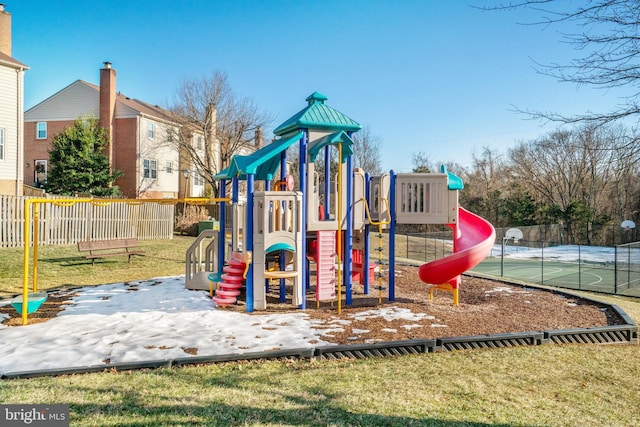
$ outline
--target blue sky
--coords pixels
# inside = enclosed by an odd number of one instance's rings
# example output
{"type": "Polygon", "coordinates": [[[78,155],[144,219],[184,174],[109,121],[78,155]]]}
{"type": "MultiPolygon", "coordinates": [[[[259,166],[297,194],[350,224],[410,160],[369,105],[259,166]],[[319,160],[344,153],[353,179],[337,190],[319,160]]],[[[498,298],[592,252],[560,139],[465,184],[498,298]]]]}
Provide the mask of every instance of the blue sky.
{"type": "Polygon", "coordinates": [[[572,114],[611,109],[619,100],[615,93],[561,83],[535,72],[533,60],[544,63],[566,62],[577,56],[573,47],[561,42],[560,28],[520,25],[540,18],[537,11],[485,12],[470,6],[488,4],[478,0],[281,0],[265,1],[227,0],[95,0],[87,2],[40,0],[3,0],[13,22],[13,57],[31,67],[25,75],[25,106],[31,107],[78,79],[99,84],[99,69],[109,60],[117,71],[118,90],[127,96],[160,105],[169,104],[182,77],[202,78],[217,70],[225,71],[236,94],[252,98],[263,110],[275,115],[272,129],[306,106],[304,99],[315,90],[328,96],[327,104],[356,120],[381,139],[382,167],[408,173],[413,166],[412,156],[420,152],[428,154],[434,164],[452,160],[468,167],[473,153],[480,154],[484,146],[504,153],[518,141],[537,138],[554,128],[510,111],[515,107],[572,114]]]}

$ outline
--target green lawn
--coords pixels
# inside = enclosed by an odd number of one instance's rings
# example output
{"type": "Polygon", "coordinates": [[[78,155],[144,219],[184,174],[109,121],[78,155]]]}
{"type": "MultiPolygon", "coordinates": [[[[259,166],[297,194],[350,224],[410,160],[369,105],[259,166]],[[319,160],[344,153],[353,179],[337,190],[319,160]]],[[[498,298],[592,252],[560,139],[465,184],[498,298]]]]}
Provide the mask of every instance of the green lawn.
{"type": "MultiPolygon", "coordinates": [[[[379,359],[326,361],[256,361],[167,369],[120,372],[0,381],[0,402],[42,404],[67,403],[71,409],[71,426],[177,426],[181,425],[240,426],[429,426],[511,426],[640,426],[640,348],[635,345],[546,345],[541,346],[450,352],[379,359]]],[[[95,266],[79,258],[75,247],[42,248],[40,252],[40,288],[100,284],[184,273],[184,251],[193,238],[179,238],[160,242],[142,242],[146,255],[127,263],[125,257],[98,261],[95,266]]],[[[21,250],[0,249],[0,281],[3,292],[14,293],[21,288],[21,250]]],[[[620,305],[637,323],[640,318],[640,300],[597,294],[596,298],[620,305]]]]}

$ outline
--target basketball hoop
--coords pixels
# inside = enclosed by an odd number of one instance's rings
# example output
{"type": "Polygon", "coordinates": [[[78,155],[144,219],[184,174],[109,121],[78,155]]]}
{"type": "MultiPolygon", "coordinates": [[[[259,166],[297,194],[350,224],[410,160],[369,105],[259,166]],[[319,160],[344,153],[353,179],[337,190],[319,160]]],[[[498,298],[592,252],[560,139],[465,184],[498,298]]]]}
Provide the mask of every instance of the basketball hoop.
{"type": "Polygon", "coordinates": [[[506,231],[505,235],[504,240],[513,240],[514,244],[517,244],[519,240],[523,238],[523,234],[521,230],[517,228],[511,228],[506,231]]]}
{"type": "Polygon", "coordinates": [[[506,231],[504,236],[502,240],[501,261],[500,273],[501,277],[504,275],[504,267],[505,247],[507,240],[513,240],[514,244],[517,244],[519,240],[523,238],[523,234],[521,230],[517,228],[511,228],[506,231]]]}
{"type": "Polygon", "coordinates": [[[626,230],[634,229],[636,225],[635,224],[633,221],[629,220],[625,220],[621,223],[621,227],[626,230]]]}

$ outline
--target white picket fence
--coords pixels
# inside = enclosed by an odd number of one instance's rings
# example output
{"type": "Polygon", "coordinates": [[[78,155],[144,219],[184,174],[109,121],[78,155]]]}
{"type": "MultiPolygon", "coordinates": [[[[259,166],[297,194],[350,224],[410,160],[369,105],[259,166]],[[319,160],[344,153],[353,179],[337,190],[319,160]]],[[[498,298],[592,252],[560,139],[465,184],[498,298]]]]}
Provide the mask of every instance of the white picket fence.
{"type": "MultiPolygon", "coordinates": [[[[140,240],[171,239],[174,233],[174,204],[146,203],[113,203],[102,205],[83,202],[71,204],[37,203],[38,219],[38,245],[70,245],[82,241],[136,237],[140,240]]],[[[8,196],[0,195],[0,247],[24,247],[25,201],[30,197],[8,196]]],[[[33,239],[33,230],[35,203],[30,211],[31,234],[33,239]]],[[[55,198],[50,199],[55,203],[55,198]]]]}

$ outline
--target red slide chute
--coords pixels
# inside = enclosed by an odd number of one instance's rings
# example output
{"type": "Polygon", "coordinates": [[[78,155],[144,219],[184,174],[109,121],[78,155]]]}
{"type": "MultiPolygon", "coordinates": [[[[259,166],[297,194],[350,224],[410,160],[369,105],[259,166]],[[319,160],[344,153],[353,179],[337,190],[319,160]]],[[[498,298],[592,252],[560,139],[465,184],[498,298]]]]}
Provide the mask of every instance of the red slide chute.
{"type": "Polygon", "coordinates": [[[471,269],[482,261],[490,253],[495,241],[495,231],[493,226],[486,220],[462,208],[459,208],[458,226],[453,225],[454,233],[454,253],[445,257],[423,264],[418,271],[420,279],[426,283],[437,285],[448,283],[456,289],[458,276],[471,269]]]}

